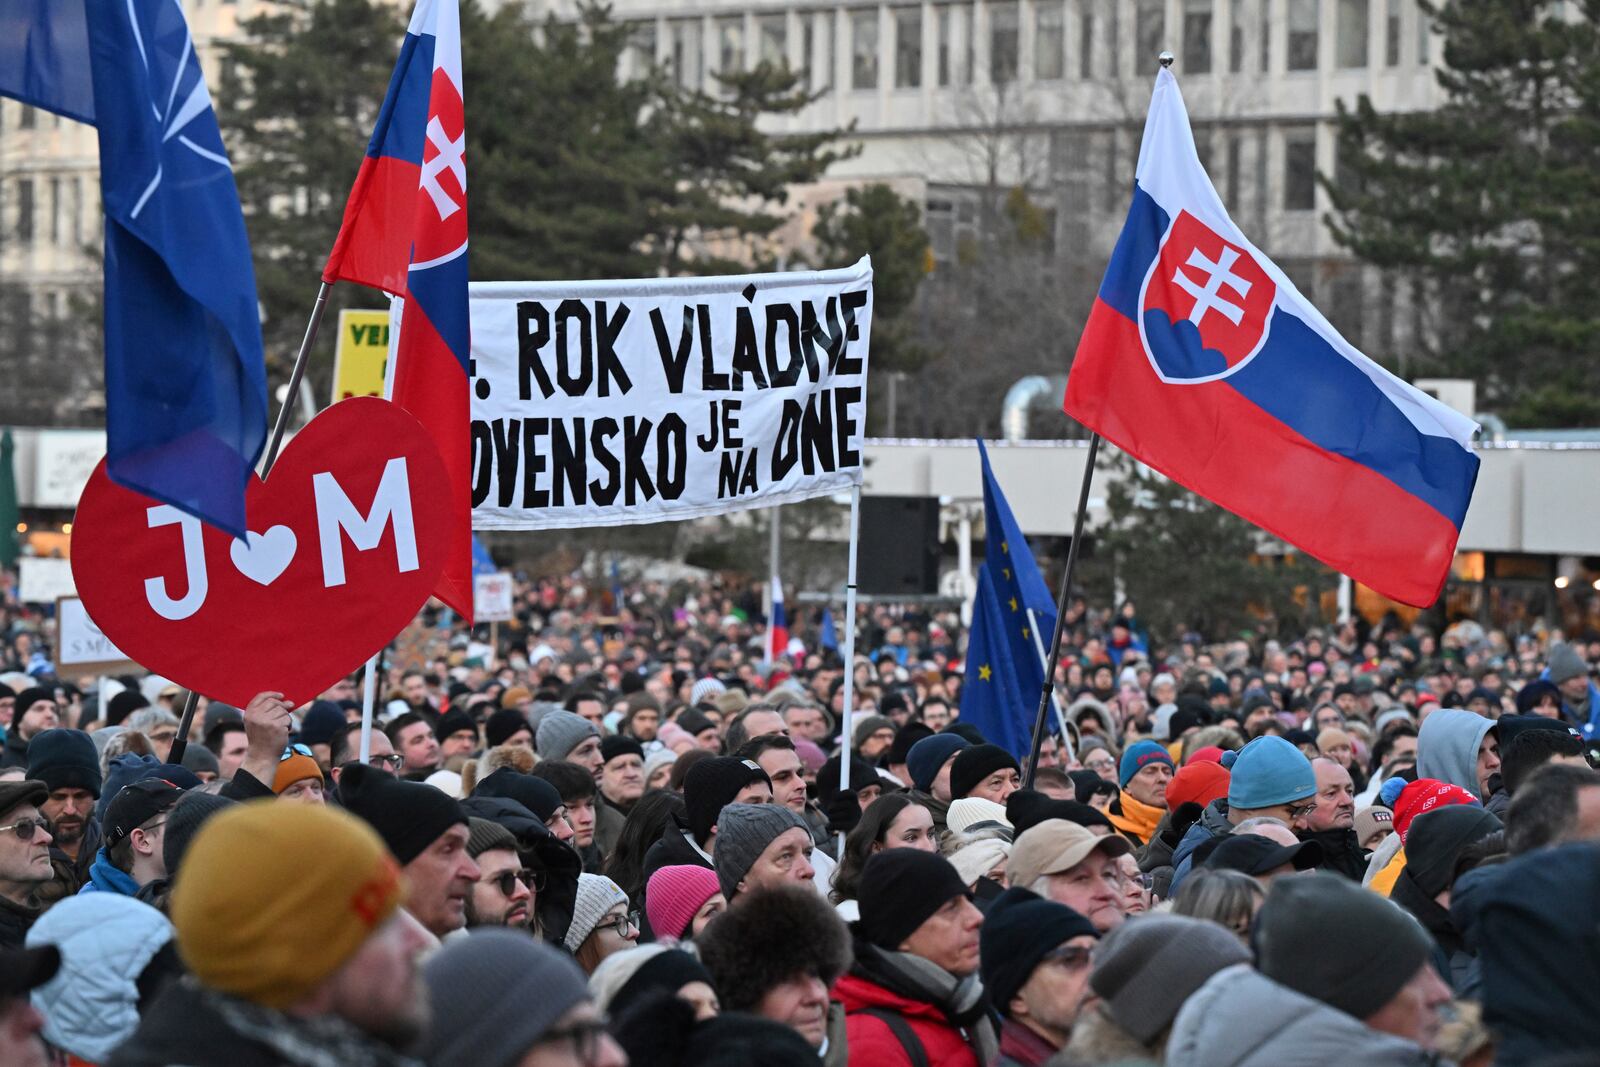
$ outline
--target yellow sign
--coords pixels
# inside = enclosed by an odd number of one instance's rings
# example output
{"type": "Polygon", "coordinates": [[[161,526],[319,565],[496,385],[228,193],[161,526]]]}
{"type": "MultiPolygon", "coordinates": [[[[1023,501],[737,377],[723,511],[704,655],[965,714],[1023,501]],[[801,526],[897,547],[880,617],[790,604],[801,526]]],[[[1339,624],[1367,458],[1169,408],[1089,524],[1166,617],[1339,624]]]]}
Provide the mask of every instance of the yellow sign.
{"type": "Polygon", "coordinates": [[[338,341],[336,347],[332,399],[333,403],[356,396],[383,396],[389,337],[389,312],[385,310],[346,310],[340,312],[338,341]]]}

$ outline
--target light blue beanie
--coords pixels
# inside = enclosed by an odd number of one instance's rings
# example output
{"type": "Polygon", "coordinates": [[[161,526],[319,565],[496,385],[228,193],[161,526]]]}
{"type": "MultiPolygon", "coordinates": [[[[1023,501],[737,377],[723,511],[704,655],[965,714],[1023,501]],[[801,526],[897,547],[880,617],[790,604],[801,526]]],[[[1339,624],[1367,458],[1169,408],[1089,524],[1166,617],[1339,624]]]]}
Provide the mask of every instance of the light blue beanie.
{"type": "Polygon", "coordinates": [[[1231,772],[1228,799],[1230,809],[1255,810],[1301,801],[1316,794],[1315,774],[1310,762],[1292,743],[1278,736],[1264,735],[1252,741],[1236,753],[1225,753],[1223,763],[1231,772]]]}

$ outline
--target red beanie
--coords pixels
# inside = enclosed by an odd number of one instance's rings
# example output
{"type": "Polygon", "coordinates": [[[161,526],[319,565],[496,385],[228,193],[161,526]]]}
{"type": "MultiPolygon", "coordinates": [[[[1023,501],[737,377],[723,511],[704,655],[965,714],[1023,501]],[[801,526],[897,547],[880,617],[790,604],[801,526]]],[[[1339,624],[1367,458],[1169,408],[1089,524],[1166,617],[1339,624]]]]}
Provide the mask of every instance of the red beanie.
{"type": "Polygon", "coordinates": [[[1166,794],[1168,809],[1174,809],[1185,803],[1191,802],[1206,806],[1215,800],[1227,796],[1231,777],[1229,770],[1214,762],[1204,761],[1195,762],[1190,761],[1170,781],[1166,794]]]}
{"type": "Polygon", "coordinates": [[[1478,799],[1469,791],[1459,786],[1433,779],[1419,779],[1402,789],[1393,805],[1393,825],[1403,844],[1406,839],[1410,824],[1420,814],[1446,806],[1460,804],[1479,805],[1478,799]]]}
{"type": "Polygon", "coordinates": [[[645,893],[646,912],[651,928],[658,940],[682,940],[693,936],[689,928],[696,913],[710,897],[722,892],[716,873],[711,869],[695,865],[675,865],[660,868],[648,880],[645,893]]]}
{"type": "Polygon", "coordinates": [[[1185,764],[1205,762],[1220,764],[1225,751],[1218,746],[1206,746],[1192,751],[1185,764]]]}

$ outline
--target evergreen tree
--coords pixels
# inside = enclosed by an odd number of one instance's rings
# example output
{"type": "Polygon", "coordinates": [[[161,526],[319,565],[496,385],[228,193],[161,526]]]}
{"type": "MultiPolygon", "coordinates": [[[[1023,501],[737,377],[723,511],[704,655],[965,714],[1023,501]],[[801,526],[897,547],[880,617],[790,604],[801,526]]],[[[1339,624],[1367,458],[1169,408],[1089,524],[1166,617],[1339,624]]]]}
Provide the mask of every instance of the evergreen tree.
{"type": "Polygon", "coordinates": [[[1563,3],[1558,0],[1454,0],[1423,5],[1444,39],[1443,63],[1436,72],[1446,100],[1436,111],[1379,115],[1365,96],[1339,112],[1338,180],[1323,180],[1336,210],[1328,221],[1335,237],[1363,260],[1421,281],[1420,295],[1432,319],[1420,340],[1437,373],[1477,379],[1481,405],[1516,425],[1593,425],[1600,415],[1600,265],[1600,27],[1600,2],[1563,3]]]}

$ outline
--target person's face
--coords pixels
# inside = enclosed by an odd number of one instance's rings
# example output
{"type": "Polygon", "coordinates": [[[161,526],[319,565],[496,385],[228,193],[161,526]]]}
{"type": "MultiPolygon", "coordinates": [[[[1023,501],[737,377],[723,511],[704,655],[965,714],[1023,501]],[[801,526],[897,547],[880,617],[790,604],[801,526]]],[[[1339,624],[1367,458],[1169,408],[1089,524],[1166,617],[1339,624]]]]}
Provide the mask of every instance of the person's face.
{"type": "Polygon", "coordinates": [[[632,736],[641,741],[652,741],[656,736],[660,721],[660,714],[652,708],[645,708],[636,712],[631,721],[631,730],[632,736]]]}
{"type": "Polygon", "coordinates": [[[418,954],[429,944],[426,932],[413,915],[404,908],[397,909],[328,980],[327,1014],[337,1015],[368,1034],[393,1047],[405,1047],[415,1041],[426,1028],[429,1018],[427,995],[418,975],[418,954]]]}
{"type": "Polygon", "coordinates": [[[1576,794],[1577,806],[1577,816],[1573,830],[1569,832],[1565,840],[1576,841],[1600,841],[1600,787],[1588,786],[1579,789],[1576,794]]]}
{"type": "Polygon", "coordinates": [[[20,736],[25,740],[29,740],[43,730],[55,728],[60,724],[56,703],[51,700],[41,700],[33,703],[23,715],[17,727],[20,736]]]}
{"type": "Polygon", "coordinates": [[[79,788],[64,788],[52,791],[49,798],[41,808],[42,815],[50,822],[54,839],[59,846],[71,846],[82,840],[88,818],[92,815],[96,801],[93,795],[87,790],[79,788]]]}
{"type": "Polygon", "coordinates": [[[954,799],[951,794],[950,777],[955,755],[953,755],[944,762],[935,776],[930,786],[930,795],[939,800],[948,803],[954,799]]]}
{"type": "Polygon", "coordinates": [[[979,955],[979,930],[983,916],[965,895],[952,898],[926,920],[899,946],[899,950],[921,957],[957,977],[964,977],[976,972],[979,955]]]}
{"type": "Polygon", "coordinates": [[[783,749],[767,749],[758,758],[758,763],[770,778],[773,802],[785,806],[798,813],[804,812],[807,798],[807,790],[800,759],[795,751],[783,749]]]}
{"type": "Polygon", "coordinates": [[[859,806],[863,812],[877,799],[882,795],[882,786],[877,784],[860,786],[857,791],[859,806]]]}
{"type": "Polygon", "coordinates": [[[46,1067],[48,1062],[46,1050],[40,1035],[44,1025],[44,1018],[32,1005],[30,998],[25,994],[0,1000],[0,1062],[17,1067],[46,1067]]]}
{"type": "Polygon", "coordinates": [[[1388,1003],[1363,1021],[1369,1028],[1414,1042],[1425,1050],[1433,1051],[1441,1024],[1440,1009],[1452,998],[1451,990],[1438,975],[1431,962],[1424,962],[1415,974],[1388,1003]]]}
{"type": "Polygon", "coordinates": [[[478,738],[475,730],[463,728],[456,731],[445,738],[440,744],[440,756],[441,762],[457,755],[469,755],[477,748],[478,738]]]}
{"type": "Polygon", "coordinates": [[[694,739],[696,744],[701,748],[714,753],[720,752],[721,746],[720,737],[716,727],[708,726],[695,735],[694,739]]]}
{"type": "MultiPolygon", "coordinates": [[[[48,847],[53,839],[48,829],[35,825],[29,839],[25,841],[18,837],[14,829],[0,829],[0,883],[31,885],[50,880],[52,872],[48,847]]],[[[38,820],[41,816],[40,810],[31,804],[22,804],[0,815],[0,826],[9,826],[21,820],[38,820]]]]}
{"type": "Polygon", "coordinates": [[[1124,853],[1115,861],[1122,887],[1122,908],[1125,916],[1139,915],[1147,911],[1151,903],[1145,883],[1145,875],[1140,871],[1138,863],[1132,853],[1124,853]]]}
{"type": "Polygon", "coordinates": [[[449,828],[403,868],[411,888],[406,907],[427,930],[440,937],[463,926],[465,901],[480,873],[478,865],[467,852],[468,827],[458,824],[449,828]]]}
{"type": "MultiPolygon", "coordinates": [[[[1316,713],[1314,721],[1317,732],[1327,729],[1340,729],[1343,725],[1343,717],[1337,709],[1325,707],[1316,713]]],[[[1353,696],[1346,695],[1339,698],[1340,701],[1348,701],[1353,704],[1354,700],[1353,696]]]]}
{"type": "Polygon", "coordinates": [[[645,786],[643,762],[636,754],[624,753],[603,764],[601,782],[601,787],[607,798],[618,804],[631,804],[642,796],[645,786]]]}
{"type": "Polygon", "coordinates": [[[0,727],[10,728],[14,715],[15,698],[10,696],[0,696],[0,727]]]}
{"type": "Polygon", "coordinates": [[[220,750],[217,754],[220,777],[231,779],[237,772],[247,752],[247,735],[242,729],[230,730],[223,735],[220,750]]]}
{"type": "Polygon", "coordinates": [[[619,903],[612,906],[589,936],[598,950],[598,958],[602,960],[613,954],[635,946],[638,935],[638,929],[629,922],[620,932],[618,920],[628,917],[628,906],[624,903],[619,903]]]}
{"type": "Polygon", "coordinates": [[[1317,759],[1313,763],[1317,788],[1315,799],[1316,806],[1307,818],[1307,827],[1314,831],[1352,828],[1354,816],[1354,791],[1351,776],[1343,766],[1329,759],[1317,759]]]}
{"type": "Polygon", "coordinates": [[[177,736],[178,728],[175,724],[161,724],[152,729],[147,736],[151,743],[153,752],[163,763],[168,759],[172,745],[177,736]]]}
{"type": "Polygon", "coordinates": [[[402,682],[402,695],[406,702],[413,705],[419,705],[426,702],[427,692],[424,678],[420,675],[408,675],[402,682]]]}
{"type": "Polygon", "coordinates": [[[670,778],[672,770],[672,764],[668,763],[657,767],[651,774],[646,783],[646,790],[663,789],[668,788],[670,778]]]}
{"type": "Polygon", "coordinates": [[[598,785],[603,777],[604,758],[600,746],[600,739],[591,735],[573,749],[565,758],[566,761],[582,767],[592,775],[598,785]]]}
{"type": "Polygon", "coordinates": [[[696,1021],[704,1021],[716,1017],[720,1012],[720,1003],[714,989],[705,982],[696,980],[687,983],[679,988],[676,993],[677,998],[689,1004],[694,1008],[696,1021]]]}
{"type": "Polygon", "coordinates": [[[1116,784],[1118,777],[1118,771],[1116,762],[1105,749],[1093,749],[1084,763],[1085,768],[1093,771],[1103,779],[1116,784]]]}
{"type": "Polygon", "coordinates": [[[1587,692],[1589,683],[1589,676],[1585,673],[1563,680],[1557,687],[1566,700],[1581,700],[1587,692]]]}
{"type": "Polygon", "coordinates": [[[950,722],[950,707],[942,701],[930,701],[922,708],[922,721],[931,729],[938,732],[946,728],[950,722]]]}
{"type": "Polygon", "coordinates": [[[597,728],[602,728],[602,724],[605,713],[605,706],[599,699],[588,698],[577,702],[574,708],[574,713],[594,724],[597,728]]]}
{"type": "Polygon", "coordinates": [[[477,857],[480,874],[471,891],[471,910],[472,924],[478,926],[505,926],[525,929],[531,922],[534,896],[531,886],[521,876],[522,866],[519,857],[512,849],[488,849],[477,857]],[[512,887],[508,895],[502,887],[507,882],[512,887]]]}
{"type": "Polygon", "coordinates": [[[593,797],[569,800],[566,805],[567,819],[572,831],[571,844],[576,848],[581,849],[589,847],[593,842],[596,816],[593,797]]]}
{"type": "Polygon", "coordinates": [[[889,727],[884,727],[874,731],[865,738],[859,747],[859,751],[862,757],[870,762],[875,761],[894,741],[895,731],[889,727]]]}
{"type": "Polygon", "coordinates": [[[756,781],[746,785],[737,793],[732,803],[745,804],[766,804],[775,802],[772,788],[764,781],[756,781]]]}
{"type": "Polygon", "coordinates": [[[754,1014],[795,1030],[814,1048],[820,1048],[826,1036],[826,1019],[829,1001],[827,985],[815,975],[796,974],[783,982],[768,989],[754,1008],[754,1014]]]}
{"type": "Polygon", "coordinates": [[[440,760],[440,747],[430,726],[424,722],[416,722],[399,731],[399,751],[404,759],[404,765],[407,771],[436,770],[440,760]]]}
{"type": "Polygon", "coordinates": [[[689,934],[691,938],[696,937],[715,916],[719,914],[727,908],[727,901],[721,892],[715,892],[697,910],[689,925],[689,934]]]}
{"type": "Polygon", "coordinates": [[[1404,760],[1415,765],[1417,749],[1417,737],[1409,735],[1404,735],[1395,739],[1389,750],[1386,762],[1392,764],[1404,760]]]}
{"type": "Polygon", "coordinates": [[[824,716],[820,709],[805,705],[793,705],[784,712],[783,718],[787,725],[791,736],[816,741],[823,739],[827,731],[824,716]]]}
{"type": "Polygon", "coordinates": [[[1154,807],[1163,809],[1167,807],[1166,794],[1167,788],[1172,778],[1172,767],[1165,762],[1153,762],[1141,767],[1124,788],[1139,802],[1154,807]]]}
{"type": "Polygon", "coordinates": [[[1120,875],[1113,861],[1107,858],[1103,851],[1097,849],[1072,868],[1046,876],[1048,899],[1067,905],[1089,919],[1096,929],[1104,933],[1120,925],[1124,918],[1121,901],[1122,888],[1120,875]]]}
{"type": "Polygon", "coordinates": [[[986,799],[1004,806],[1008,797],[1020,787],[1020,776],[1018,770],[1008,767],[999,769],[985,777],[966,795],[986,799]]]}
{"type": "Polygon", "coordinates": [[[1012,1017],[1024,1017],[1064,1044],[1071,1032],[1088,992],[1088,981],[1091,970],[1091,953],[1098,939],[1087,935],[1079,935],[1064,942],[1044,955],[1010,1004],[1012,1017]]]}
{"type": "Polygon", "coordinates": [[[769,843],[740,882],[739,889],[745,891],[797,882],[810,883],[814,878],[815,871],[810,862],[814,844],[808,831],[795,827],[781,833],[769,843]]]}
{"type": "Polygon", "coordinates": [[[323,782],[318,778],[306,778],[290,784],[279,795],[280,800],[292,801],[302,803],[322,805],[326,803],[323,782]]]}
{"type": "Polygon", "coordinates": [[[1501,766],[1498,739],[1491,730],[1480,743],[1477,760],[1477,770],[1478,792],[1481,797],[1489,797],[1488,781],[1490,777],[1498,772],[1501,766]]]}
{"type": "Polygon", "coordinates": [[[627,1067],[627,1055],[616,1042],[600,1025],[599,1018],[592,1004],[585,1002],[576,1006],[555,1022],[547,1032],[548,1036],[531,1046],[516,1063],[514,1067],[627,1067]]]}
{"type": "Polygon", "coordinates": [[[932,816],[928,809],[919,804],[909,804],[891,821],[885,831],[884,839],[878,850],[901,848],[912,848],[936,853],[938,849],[932,816]]]}

